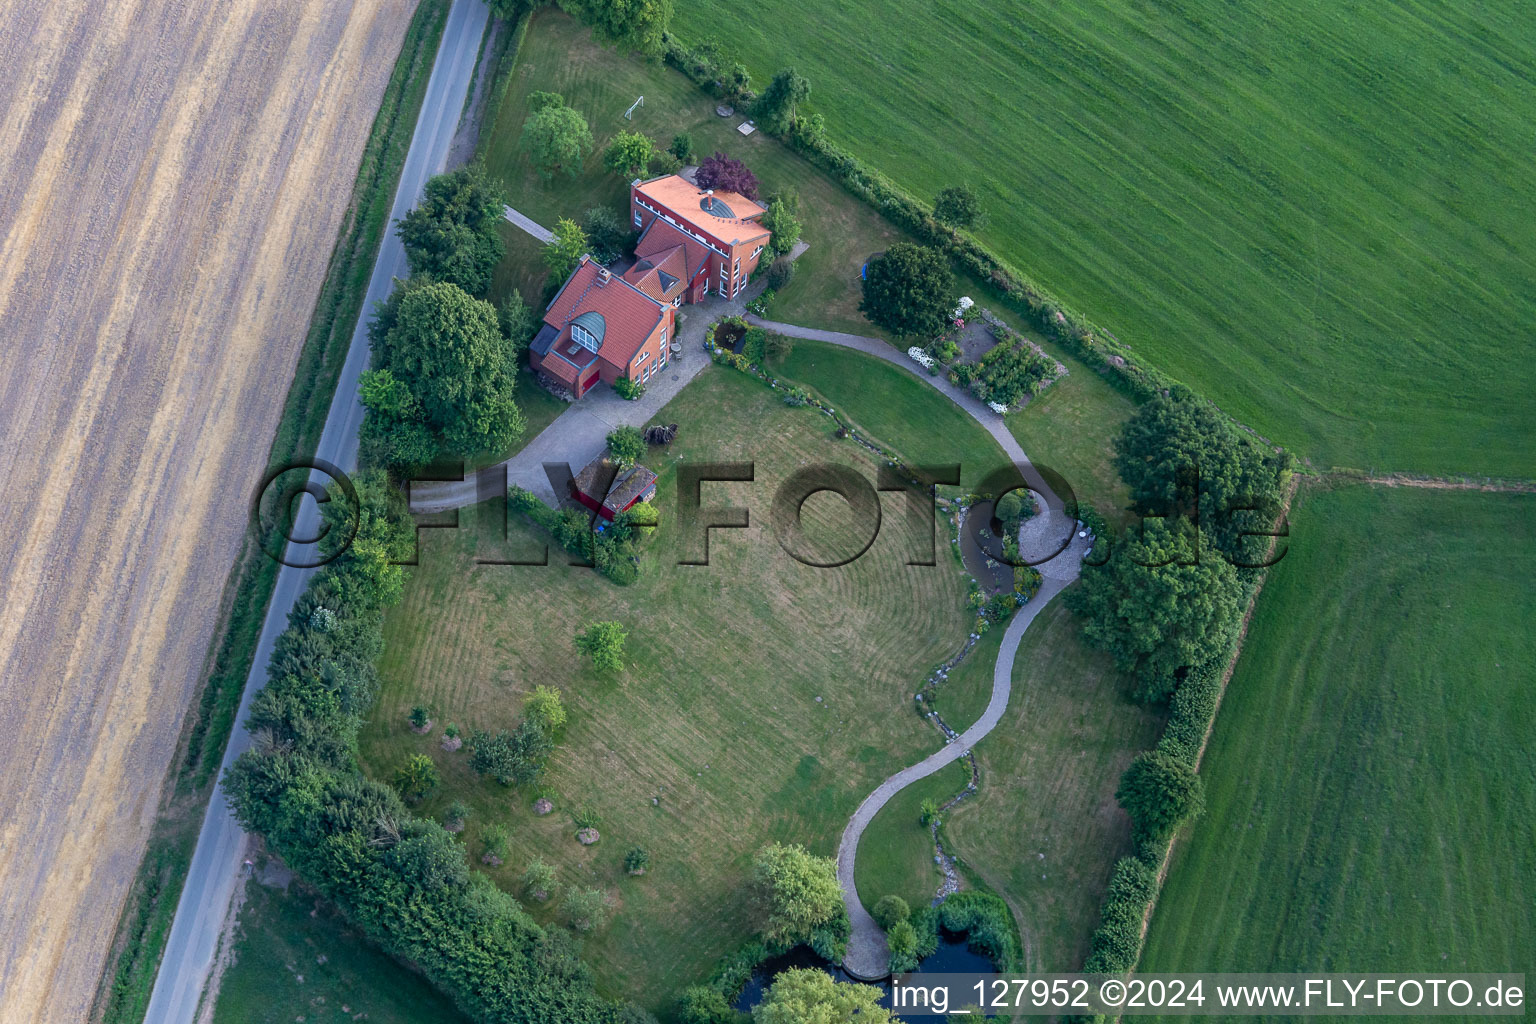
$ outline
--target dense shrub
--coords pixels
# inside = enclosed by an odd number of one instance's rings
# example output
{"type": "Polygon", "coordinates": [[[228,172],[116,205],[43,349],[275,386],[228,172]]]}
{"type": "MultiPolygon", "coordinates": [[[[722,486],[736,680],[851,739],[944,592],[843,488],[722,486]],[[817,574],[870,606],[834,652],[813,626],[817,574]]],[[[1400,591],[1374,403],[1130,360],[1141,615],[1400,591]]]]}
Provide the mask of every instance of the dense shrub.
{"type": "Polygon", "coordinates": [[[519,785],[531,783],[537,780],[553,747],[550,737],[534,719],[525,718],[515,731],[500,730],[495,733],[477,732],[470,741],[472,752],[469,761],[470,767],[479,774],[490,776],[503,785],[519,785]]]}
{"type": "Polygon", "coordinates": [[[1089,973],[1122,973],[1133,968],[1139,955],[1143,919],[1157,891],[1156,873],[1138,858],[1125,857],[1116,864],[1101,910],[1101,923],[1092,936],[1090,953],[1083,969],[1089,973]]]}
{"type": "Polygon", "coordinates": [[[514,486],[509,489],[509,504],[513,511],[519,512],[544,529],[570,554],[591,562],[595,570],[619,585],[630,585],[640,577],[636,551],[633,531],[609,528],[600,533],[593,532],[591,517],[580,510],[566,508],[558,511],[551,508],[529,491],[514,486]]]}
{"type": "Polygon", "coordinates": [[[911,910],[907,902],[897,895],[887,895],[878,900],[871,914],[882,929],[890,930],[895,924],[907,921],[911,915],[911,910]]]}
{"type": "Polygon", "coordinates": [[[1117,800],[1130,816],[1138,839],[1150,843],[1162,843],[1183,824],[1202,813],[1204,806],[1203,785],[1195,769],[1189,762],[1162,751],[1154,750],[1137,755],[1123,774],[1116,795],[1117,800]]]}
{"type": "Polygon", "coordinates": [[[780,291],[792,281],[795,273],[795,263],[786,259],[779,259],[770,263],[765,274],[765,284],[768,289],[780,291]]]}
{"type": "Polygon", "coordinates": [[[1002,971],[1012,970],[1020,961],[1020,954],[1011,916],[1003,899],[989,893],[970,890],[953,894],[938,907],[938,923],[943,930],[965,936],[971,950],[987,957],[1002,971]]]}

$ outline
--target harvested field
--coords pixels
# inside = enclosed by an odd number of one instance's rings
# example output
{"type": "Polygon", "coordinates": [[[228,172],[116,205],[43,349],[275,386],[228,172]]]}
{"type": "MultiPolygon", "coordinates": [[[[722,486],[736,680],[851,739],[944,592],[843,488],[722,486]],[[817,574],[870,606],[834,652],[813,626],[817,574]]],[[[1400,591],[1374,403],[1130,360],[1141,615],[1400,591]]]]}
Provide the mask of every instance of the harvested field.
{"type": "Polygon", "coordinates": [[[413,0],[342,3],[300,0],[192,5],[165,0],[75,5],[17,0],[0,15],[0,173],[0,468],[6,483],[0,506],[10,526],[0,546],[0,708],[10,734],[0,758],[0,1015],[7,1022],[84,1020],[207,651],[222,590],[243,536],[247,501],[261,474],[372,119],[409,20],[413,0]]]}

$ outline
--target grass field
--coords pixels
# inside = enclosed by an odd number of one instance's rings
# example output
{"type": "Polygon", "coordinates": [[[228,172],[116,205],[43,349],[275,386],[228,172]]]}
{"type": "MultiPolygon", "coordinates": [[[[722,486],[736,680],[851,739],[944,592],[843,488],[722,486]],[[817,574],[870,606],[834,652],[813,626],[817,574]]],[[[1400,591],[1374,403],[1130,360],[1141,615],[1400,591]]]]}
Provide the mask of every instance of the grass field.
{"type": "Polygon", "coordinates": [[[1208,810],[1176,852],[1141,962],[1142,970],[1528,971],[1536,938],[1530,898],[1536,887],[1536,648],[1530,625],[1536,618],[1536,502],[1532,496],[1356,487],[1304,493],[1291,515],[1291,549],[1265,586],[1203,763],[1208,810]]]}
{"type": "MultiPolygon", "coordinates": [[[[782,554],[768,525],[776,482],[804,463],[829,460],[851,464],[872,481],[875,469],[860,447],[833,438],[831,420],[811,409],[787,409],[773,392],[741,374],[710,367],[667,407],[663,417],[683,427],[673,448],[648,460],[659,473],[664,526],[647,551],[643,579],[619,589],[589,571],[568,569],[557,551],[544,568],[474,567],[474,533],[428,534],[405,601],[389,618],[381,698],[361,741],[369,770],[386,778],[408,753],[429,752],[443,771],[445,783],[422,809],[434,814],[457,796],[475,809],[465,836],[477,856],[482,824],[498,820],[512,827],[511,856],[492,876],[509,888],[533,855],[557,865],[563,883],[602,886],[617,901],[616,920],[585,943],[603,988],[660,1008],[682,986],[700,979],[752,932],[751,914],[742,891],[750,858],[766,841],[793,840],[830,855],[851,810],[880,779],[938,746],[937,733],[910,712],[911,695],[930,668],[957,650],[971,622],[962,572],[950,557],[929,568],[904,565],[914,540],[892,494],[877,541],[867,554],[842,569],[810,569],[782,554]],[[522,693],[538,683],[562,686],[573,718],[545,780],[558,809],[543,819],[532,814],[533,789],[506,789],[471,774],[465,752],[450,755],[404,727],[407,708],[424,698],[435,705],[437,722],[491,729],[516,725],[522,693]],[[679,567],[683,542],[671,517],[679,461],[755,459],[756,483],[706,486],[705,500],[748,505],[752,529],[715,531],[708,567],[679,567]],[[617,618],[630,630],[627,670],[617,679],[598,676],[577,661],[571,636],[587,620],[617,618]],[[587,849],[575,843],[569,813],[584,804],[601,813],[603,841],[587,849]],[[651,852],[651,870],[641,879],[623,874],[622,855],[634,844],[651,852]]],[[[811,521],[834,529],[843,502],[823,495],[806,503],[811,521]]],[[[528,529],[513,523],[513,544],[532,544],[528,529]]],[[[947,401],[934,392],[922,398],[930,406],[947,401]]],[[[918,403],[914,415],[936,415],[918,403]]]]}
{"type": "Polygon", "coordinates": [[[1124,525],[1131,520],[1129,491],[1113,465],[1113,442],[1136,406],[1099,375],[1076,362],[1065,362],[1070,372],[1019,411],[1007,414],[1007,427],[1034,462],[1051,467],[1070,483],[1077,499],[1091,502],[1112,525],[1124,525]]]}
{"type": "Polygon", "coordinates": [[[250,881],[236,930],[233,963],[224,971],[211,1024],[290,1024],[295,1021],[317,1022],[366,1020],[372,1024],[467,1024],[467,1020],[423,978],[386,955],[346,923],[331,906],[301,892],[297,885],[285,890],[272,888],[250,881]]]}
{"type": "Polygon", "coordinates": [[[793,65],[813,82],[810,107],[827,115],[832,137],[922,197],[961,180],[980,188],[991,216],[981,239],[1164,369],[1218,401],[1226,411],[1320,464],[1536,476],[1532,394],[1536,373],[1522,348],[1536,330],[1536,305],[1528,284],[1536,275],[1536,164],[1529,159],[1529,124],[1536,115],[1536,23],[1515,0],[1481,4],[1276,5],[1249,0],[1124,5],[1104,0],[824,4],[800,0],[700,0],[679,7],[674,29],[685,40],[723,39],[762,85],[780,66],[793,65]]]}
{"type": "Polygon", "coordinates": [[[935,853],[929,828],[921,823],[921,804],[929,797],[941,806],[964,789],[969,779],[969,770],[958,760],[933,775],[912,784],[895,796],[868,825],[861,839],[855,869],[855,880],[861,902],[871,911],[884,895],[898,895],[914,908],[930,904],[944,878],[933,858],[935,853]]]}
{"type": "Polygon", "coordinates": [[[950,812],[945,827],[953,852],[1011,905],[1020,928],[1026,964],[1031,970],[1077,970],[1082,962],[1114,860],[1129,849],[1129,824],[1113,797],[1121,773],[1134,755],[1154,744],[1161,728],[1161,718],[1127,700],[1128,681],[1114,670],[1107,657],[1083,646],[1076,621],[1059,598],[1043,610],[1024,636],[1015,660],[1013,695],[1003,721],[975,747],[982,782],[978,794],[950,812]]]}

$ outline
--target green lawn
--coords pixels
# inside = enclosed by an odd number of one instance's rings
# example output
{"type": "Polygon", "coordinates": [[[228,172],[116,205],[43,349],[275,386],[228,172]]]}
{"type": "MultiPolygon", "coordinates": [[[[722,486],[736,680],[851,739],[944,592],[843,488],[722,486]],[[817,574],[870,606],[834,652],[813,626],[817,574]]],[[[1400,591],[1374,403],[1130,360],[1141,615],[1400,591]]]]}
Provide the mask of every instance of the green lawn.
{"type": "Polygon", "coordinates": [[[212,1024],[290,1024],[296,1020],[322,1024],[366,1019],[371,1024],[468,1024],[448,999],[437,992],[430,983],[378,949],[340,918],[334,909],[311,896],[303,895],[297,883],[286,892],[250,881],[236,931],[233,964],[223,973],[212,1024]]]}
{"type": "Polygon", "coordinates": [[[858,311],[861,266],[869,255],[907,237],[820,172],[765,134],[743,137],[735,129],[742,118],[720,119],[714,112],[716,103],[678,73],[657,62],[648,62],[599,45],[585,27],[552,7],[534,13],[508,92],[491,132],[486,165],[509,184],[510,204],[548,228],[561,216],[579,220],[585,209],[602,204],[627,212],[627,182],[602,168],[601,151],[619,130],[643,131],[665,149],[676,133],[690,133],[700,157],[720,149],[745,162],[758,176],[765,196],[780,188],[794,188],[800,195],[803,238],[811,247],[798,261],[795,281],[779,295],[771,311],[775,317],[825,328],[882,336],[858,311]],[[577,177],[561,173],[546,183],[517,148],[531,91],[557,91],[589,120],[598,150],[577,177]],[[622,113],[642,94],[646,103],[626,122],[622,113]]]}
{"type": "Polygon", "coordinates": [[[796,340],[791,354],[773,369],[780,377],[813,387],[840,413],[846,415],[863,434],[901,453],[910,464],[948,465],[958,463],[962,469],[962,487],[974,486],[990,472],[1008,464],[1005,454],[968,414],[911,372],[853,350],[819,342],[796,340]]]}
{"type": "Polygon", "coordinates": [[[1081,364],[1063,359],[1070,372],[1020,410],[1006,416],[1007,427],[1034,462],[1052,467],[1071,484],[1075,496],[1090,502],[1114,525],[1125,525],[1131,520],[1129,491],[1113,465],[1113,442],[1136,406],[1101,376],[1081,364]]]}
{"type": "Polygon", "coordinates": [[[1032,970],[1072,971],[1081,966],[1114,860],[1129,849],[1129,823],[1113,797],[1121,773],[1134,755],[1155,744],[1163,719],[1127,700],[1128,683],[1102,654],[1090,651],[1081,642],[1077,623],[1059,598],[1043,610],[1023,638],[1015,660],[1013,690],[1005,719],[975,747],[982,780],[979,793],[950,812],[945,828],[954,853],[1012,906],[1023,941],[1026,966],[1032,970]]]}
{"type": "Polygon", "coordinates": [[[696,0],[679,6],[674,29],[684,40],[724,39],[762,85],[777,68],[792,64],[813,83],[810,107],[826,114],[832,137],[924,198],[953,182],[971,182],[982,192],[991,218],[980,238],[1159,366],[1215,399],[1232,415],[1321,464],[1535,476],[1535,364],[1523,354],[1536,329],[1536,205],[1529,125],[1536,116],[1536,22],[1519,2],[1277,5],[1253,0],[1126,4],[1100,0],[1009,0],[987,5],[961,3],[696,0]]]}
{"type": "Polygon", "coordinates": [[[921,806],[924,799],[931,798],[940,806],[965,789],[970,771],[960,762],[954,762],[934,775],[910,785],[890,801],[867,826],[860,843],[855,871],[856,883],[861,901],[871,912],[880,898],[888,894],[900,896],[914,909],[931,903],[944,879],[934,859],[935,853],[930,830],[921,823],[921,806]]]}
{"type": "MultiPolygon", "coordinates": [[[[411,752],[431,754],[445,780],[421,811],[435,815],[453,798],[465,799],[475,811],[465,835],[478,864],[480,827],[492,820],[511,826],[511,856],[492,876],[508,888],[536,854],[556,866],[564,883],[602,886],[617,904],[614,922],[585,941],[602,989],[659,1008],[752,934],[752,913],[742,890],[753,853],[772,839],[797,841],[830,855],[852,809],[880,779],[938,747],[937,734],[910,711],[912,695],[929,670],[958,650],[971,623],[963,574],[952,557],[926,568],[905,565],[916,539],[892,494],[874,547],[843,569],[810,569],[783,554],[769,526],[773,491],[790,470],[827,459],[849,464],[873,482],[874,465],[854,443],[833,438],[830,419],[811,409],[790,409],[768,388],[734,371],[710,367],[669,404],[662,418],[682,425],[676,444],[646,459],[661,475],[658,503],[665,524],[647,549],[642,581],[620,589],[587,570],[569,569],[556,549],[548,567],[474,566],[474,509],[458,532],[429,531],[403,603],[388,619],[380,698],[360,741],[367,768],[384,778],[411,752]],[[444,754],[439,732],[423,738],[404,728],[407,710],[421,699],[433,703],[438,723],[490,729],[515,726],[523,694],[535,684],[553,684],[564,689],[572,720],[544,781],[558,808],[544,819],[532,814],[533,789],[506,789],[471,774],[466,753],[444,754]],[[673,518],[677,464],[705,460],[755,460],[755,483],[705,485],[705,503],[746,504],[752,528],[714,532],[708,567],[678,566],[684,547],[673,518]],[[619,619],[630,631],[627,671],[615,679],[599,676],[577,661],[571,640],[578,627],[594,619],[619,619]],[[584,804],[601,814],[603,840],[588,849],[575,843],[569,813],[584,804]],[[653,864],[642,879],[625,876],[621,858],[633,844],[649,850],[653,864]]],[[[806,502],[806,517],[828,536],[847,529],[841,499],[823,495],[806,502]]],[[[914,416],[937,416],[942,395],[914,396],[914,416]]],[[[515,521],[511,545],[523,551],[540,540],[515,521]]],[[[535,905],[534,914],[550,920],[554,909],[535,905]]]]}
{"type": "Polygon", "coordinates": [[[1536,501],[1533,496],[1355,487],[1303,493],[1291,516],[1291,546],[1262,593],[1202,767],[1209,811],[1179,847],[1156,910],[1141,968],[1148,971],[1528,971],[1536,941],[1530,894],[1536,891],[1536,598],[1536,501]]]}

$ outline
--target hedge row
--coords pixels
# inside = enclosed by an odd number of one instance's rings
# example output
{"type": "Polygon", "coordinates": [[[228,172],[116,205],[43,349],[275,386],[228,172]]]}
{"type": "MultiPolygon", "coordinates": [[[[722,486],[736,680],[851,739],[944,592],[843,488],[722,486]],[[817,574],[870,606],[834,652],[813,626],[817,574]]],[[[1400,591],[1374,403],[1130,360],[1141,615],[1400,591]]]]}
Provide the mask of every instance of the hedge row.
{"type": "MultiPolygon", "coordinates": [[[[1079,313],[1064,306],[1060,300],[972,238],[942,224],[933,217],[932,208],[847,151],[827,140],[819,114],[804,118],[780,139],[842,184],[853,195],[875,207],[885,217],[924,243],[946,252],[959,267],[988,286],[1043,333],[1091,367],[1104,371],[1109,380],[1138,401],[1171,387],[1175,380],[1140,361],[1129,347],[1079,313]]],[[[708,92],[718,91],[711,60],[667,32],[663,36],[663,59],[708,92]]]]}
{"type": "Polygon", "coordinates": [[[1140,951],[1142,925],[1146,912],[1157,892],[1157,879],[1155,869],[1136,857],[1125,857],[1116,863],[1101,909],[1101,923],[1091,938],[1091,950],[1082,970],[1087,973],[1120,974],[1135,967],[1140,951]]]}
{"type": "MultiPolygon", "coordinates": [[[[371,703],[377,682],[373,662],[382,648],[383,609],[399,600],[404,573],[392,562],[409,554],[412,530],[402,498],[377,475],[359,477],[361,528],[349,551],[317,573],[293,609],[270,662],[270,681],[253,703],[249,724],[256,741],[226,774],[225,789],[241,825],[264,836],[270,848],[386,951],[413,962],[472,1019],[485,1024],[539,1024],[556,1019],[571,1024],[617,1024],[650,1020],[642,1011],[601,1000],[567,933],[544,930],[483,874],[469,870],[462,845],[436,821],[414,817],[393,790],[364,776],[357,764],[356,732],[371,703]]],[[[339,495],[326,509],[346,507],[339,495]]]]}
{"type": "Polygon", "coordinates": [[[480,160],[485,157],[490,140],[493,136],[500,109],[513,77],[521,46],[525,38],[530,20],[531,5],[524,3],[518,7],[510,37],[503,48],[495,69],[480,119],[480,133],[477,141],[476,156],[480,160]]]}

